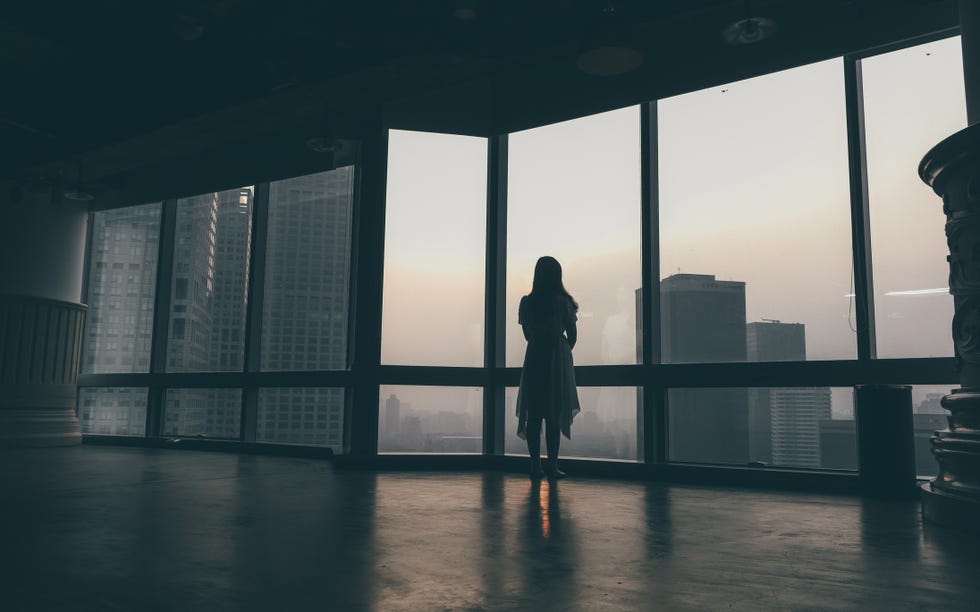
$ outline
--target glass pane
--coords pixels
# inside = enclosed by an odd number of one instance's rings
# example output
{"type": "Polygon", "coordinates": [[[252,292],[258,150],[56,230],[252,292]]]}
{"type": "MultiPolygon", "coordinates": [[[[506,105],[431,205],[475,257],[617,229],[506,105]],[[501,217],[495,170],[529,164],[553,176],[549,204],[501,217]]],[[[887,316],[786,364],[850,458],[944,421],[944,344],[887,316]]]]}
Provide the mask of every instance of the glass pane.
{"type": "Polygon", "coordinates": [[[475,137],[389,130],[385,244],[382,353],[382,363],[408,365],[483,366],[483,348],[487,159],[487,139],[475,137]]]}
{"type": "MultiPolygon", "coordinates": [[[[576,417],[571,428],[572,439],[561,438],[559,457],[636,461],[638,456],[637,415],[642,409],[642,389],[631,387],[578,387],[578,393],[582,410],[576,417]]],[[[518,424],[516,413],[518,388],[512,387],[505,390],[505,453],[528,456],[526,441],[516,435],[518,424]]],[[[542,434],[542,456],[546,455],[546,443],[542,434]]]]}
{"type": "Polygon", "coordinates": [[[88,312],[86,321],[82,371],[86,373],[124,373],[149,372],[149,366],[159,244],[161,205],[157,203],[94,213],[93,221],[88,282],[88,312]]]}
{"type": "Polygon", "coordinates": [[[674,389],[668,390],[668,447],[670,461],[743,465],[837,469],[855,470],[857,466],[856,441],[853,413],[853,389],[848,387],[780,387],[776,388],[706,388],[674,389]]]}
{"type": "Polygon", "coordinates": [[[203,389],[167,389],[166,396],[164,435],[171,436],[201,437],[227,439],[239,439],[241,407],[241,389],[205,388],[203,389]]]}
{"type": "Polygon", "coordinates": [[[664,362],[712,362],[781,359],[843,359],[857,357],[851,297],[852,269],[847,142],[842,60],[836,59],[658,101],[661,252],[662,348],[664,362]],[[804,347],[784,356],[751,355],[751,324],[772,321],[793,325],[804,338],[804,347]]]}
{"type": "Polygon", "coordinates": [[[918,177],[916,169],[924,154],[942,139],[967,126],[960,37],[955,37],[868,58],[862,61],[866,135],[877,348],[878,358],[953,356],[953,347],[949,331],[954,304],[947,288],[948,279],[947,250],[941,200],[918,177]]]}
{"type": "Polygon", "coordinates": [[[239,371],[243,369],[244,337],[251,242],[253,187],[244,187],[177,200],[176,236],[168,346],[167,370],[174,372],[197,371],[239,371]]]}
{"type": "Polygon", "coordinates": [[[483,388],[382,385],[380,389],[381,397],[379,420],[379,452],[464,453],[482,453],[483,388]]]}
{"type": "Polygon", "coordinates": [[[126,436],[144,436],[147,402],[147,388],[81,388],[79,395],[79,417],[82,434],[100,434],[126,436]]]}
{"type": "Polygon", "coordinates": [[[349,166],[325,172],[270,183],[268,232],[261,349],[261,370],[318,370],[347,368],[348,293],[350,264],[352,201],[354,168],[349,166]]]}
{"type": "Polygon", "coordinates": [[[936,459],[932,452],[931,437],[936,431],[946,429],[948,412],[940,404],[942,397],[949,394],[955,387],[951,385],[914,385],[912,389],[914,441],[915,449],[917,474],[921,476],[933,477],[938,475],[939,467],[936,459]]]}
{"type": "Polygon", "coordinates": [[[536,259],[547,254],[554,257],[562,264],[564,285],[579,304],[578,342],[573,353],[576,365],[636,364],[635,291],[641,286],[640,229],[640,107],[631,107],[512,134],[509,138],[507,236],[506,365],[521,366],[526,345],[517,321],[519,299],[530,291],[536,259]]]}
{"type": "Polygon", "coordinates": [[[343,388],[264,388],[259,390],[256,440],[259,442],[329,446],[337,453],[342,452],[343,446],[345,392],[343,388]]]}

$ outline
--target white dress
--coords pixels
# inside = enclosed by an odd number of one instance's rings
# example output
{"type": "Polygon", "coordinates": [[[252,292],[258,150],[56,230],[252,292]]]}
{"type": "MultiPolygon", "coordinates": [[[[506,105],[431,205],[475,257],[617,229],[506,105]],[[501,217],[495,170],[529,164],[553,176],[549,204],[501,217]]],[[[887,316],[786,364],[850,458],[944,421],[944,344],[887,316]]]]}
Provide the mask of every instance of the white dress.
{"type": "Polygon", "coordinates": [[[580,410],[575,379],[571,349],[565,333],[577,320],[574,303],[564,295],[554,294],[543,299],[529,295],[522,297],[519,308],[519,321],[529,339],[522,371],[517,402],[518,436],[526,439],[527,420],[531,418],[542,418],[559,421],[563,436],[570,439],[570,427],[575,416],[580,410]]]}

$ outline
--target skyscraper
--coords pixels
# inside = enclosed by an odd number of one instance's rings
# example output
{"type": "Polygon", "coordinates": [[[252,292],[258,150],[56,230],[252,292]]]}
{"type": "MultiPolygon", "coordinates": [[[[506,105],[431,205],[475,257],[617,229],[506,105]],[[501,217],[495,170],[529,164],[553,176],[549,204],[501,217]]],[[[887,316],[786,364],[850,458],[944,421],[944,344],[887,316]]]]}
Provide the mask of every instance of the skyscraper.
{"type": "MultiPolygon", "coordinates": [[[[259,346],[262,370],[345,369],[347,362],[347,334],[353,166],[270,183],[268,241],[262,332],[259,346]]],[[[252,244],[253,188],[245,187],[178,199],[166,366],[168,372],[242,371],[243,367],[252,244]]],[[[87,372],[148,372],[161,206],[156,204],[96,214],[89,296],[91,310],[83,361],[87,372]]],[[[260,389],[256,436],[259,441],[315,444],[341,447],[343,438],[344,393],[341,389],[260,389]]],[[[163,433],[238,439],[240,432],[241,392],[227,389],[168,389],[163,433]]],[[[146,403],[146,389],[136,389],[107,396],[84,398],[82,416],[87,432],[141,434],[134,424],[142,420],[127,413],[146,403]]]]}
{"type": "MultiPolygon", "coordinates": [[[[244,363],[244,335],[247,306],[253,197],[253,187],[244,187],[180,199],[178,205],[170,327],[167,348],[167,370],[179,372],[198,371],[241,371],[244,363]]],[[[221,389],[186,389],[168,392],[163,433],[170,435],[192,435],[237,439],[240,432],[241,394],[221,389]]]]}
{"type": "MultiPolygon", "coordinates": [[[[820,420],[831,418],[831,395],[829,387],[809,388],[788,387],[784,388],[754,388],[749,390],[749,430],[750,460],[774,464],[820,468],[820,420]]],[[[806,359],[805,326],[800,323],[784,323],[774,320],[748,323],[746,328],[747,340],[747,353],[749,361],[802,361],[806,359]]]]}
{"type": "Polygon", "coordinates": [[[746,338],[745,283],[737,281],[717,281],[714,275],[688,274],[675,274],[662,280],[660,285],[661,303],[662,357],[664,362],[672,363],[693,362],[721,362],[742,361],[746,360],[746,338]]]}
{"type": "Polygon", "coordinates": [[[382,426],[385,435],[397,435],[400,429],[401,421],[400,411],[401,405],[399,398],[392,393],[385,402],[384,420],[382,426]]]}
{"type": "MultiPolygon", "coordinates": [[[[82,353],[84,373],[147,372],[149,366],[160,228],[160,203],[96,212],[93,217],[87,300],[89,307],[82,353]]],[[[79,418],[84,433],[124,435],[142,435],[144,431],[147,393],[145,388],[118,388],[114,389],[82,389],[79,405],[79,418]]]]}
{"type": "MultiPolygon", "coordinates": [[[[662,280],[660,285],[661,307],[662,358],[665,363],[742,361],[746,360],[745,283],[736,281],[717,281],[713,275],[675,274],[662,280]]],[[[746,389],[730,388],[698,388],[694,389],[671,389],[668,398],[669,453],[671,460],[712,463],[743,464],[749,460],[747,398],[746,389]]]]}
{"type": "MultiPolygon", "coordinates": [[[[347,367],[348,293],[349,283],[354,167],[347,166],[332,170],[270,183],[268,245],[263,313],[261,364],[262,370],[341,370],[347,367]]],[[[312,395],[298,389],[261,404],[257,434],[261,440],[324,445],[339,448],[343,443],[344,393],[328,389],[312,395]]]]}

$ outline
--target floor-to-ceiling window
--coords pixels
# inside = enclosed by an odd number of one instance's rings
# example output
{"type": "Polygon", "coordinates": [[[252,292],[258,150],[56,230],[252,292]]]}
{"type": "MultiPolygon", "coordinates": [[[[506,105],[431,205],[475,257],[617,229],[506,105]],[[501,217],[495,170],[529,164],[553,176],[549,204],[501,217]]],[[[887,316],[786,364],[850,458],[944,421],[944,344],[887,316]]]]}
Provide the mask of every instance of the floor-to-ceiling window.
{"type": "Polygon", "coordinates": [[[354,166],[93,214],[87,286],[88,314],[78,409],[85,434],[206,438],[328,447],[342,453],[352,428],[371,427],[380,453],[524,454],[514,411],[525,342],[517,321],[517,303],[531,288],[534,264],[543,255],[555,256],[563,266],[565,286],[578,302],[576,362],[582,408],[562,453],[573,458],[823,470],[857,469],[854,384],[912,384],[918,472],[935,474],[927,436],[942,425],[939,398],[953,386],[943,220],[938,199],[916,178],[915,165],[929,147],[966,124],[959,39],[955,36],[882,53],[838,58],[491,138],[388,129],[383,217],[361,222],[383,224],[383,267],[358,273],[376,275],[381,287],[380,360],[351,369],[361,341],[351,333],[358,314],[349,297],[356,284],[357,177],[354,166]],[[377,390],[376,420],[351,412],[358,389],[377,390]]]}

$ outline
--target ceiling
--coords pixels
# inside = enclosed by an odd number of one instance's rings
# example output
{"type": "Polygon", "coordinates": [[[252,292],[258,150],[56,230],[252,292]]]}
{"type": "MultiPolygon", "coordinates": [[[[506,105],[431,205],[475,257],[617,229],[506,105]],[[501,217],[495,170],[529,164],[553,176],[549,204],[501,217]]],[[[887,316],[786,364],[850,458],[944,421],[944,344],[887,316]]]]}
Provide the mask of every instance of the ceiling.
{"type": "Polygon", "coordinates": [[[299,173],[325,163],[303,145],[313,134],[357,139],[365,124],[380,117],[391,127],[486,135],[513,131],[705,87],[952,28],[957,24],[955,0],[758,0],[750,3],[751,14],[773,18],[780,27],[774,39],[737,48],[722,41],[722,28],[747,14],[745,0],[612,0],[622,40],[645,55],[641,68],[622,76],[599,77],[583,74],[574,64],[610,0],[395,0],[384,2],[293,0],[90,0],[83,2],[35,0],[6,7],[0,18],[0,73],[6,81],[0,100],[0,178],[26,185],[70,183],[81,173],[106,207],[299,173]]]}

